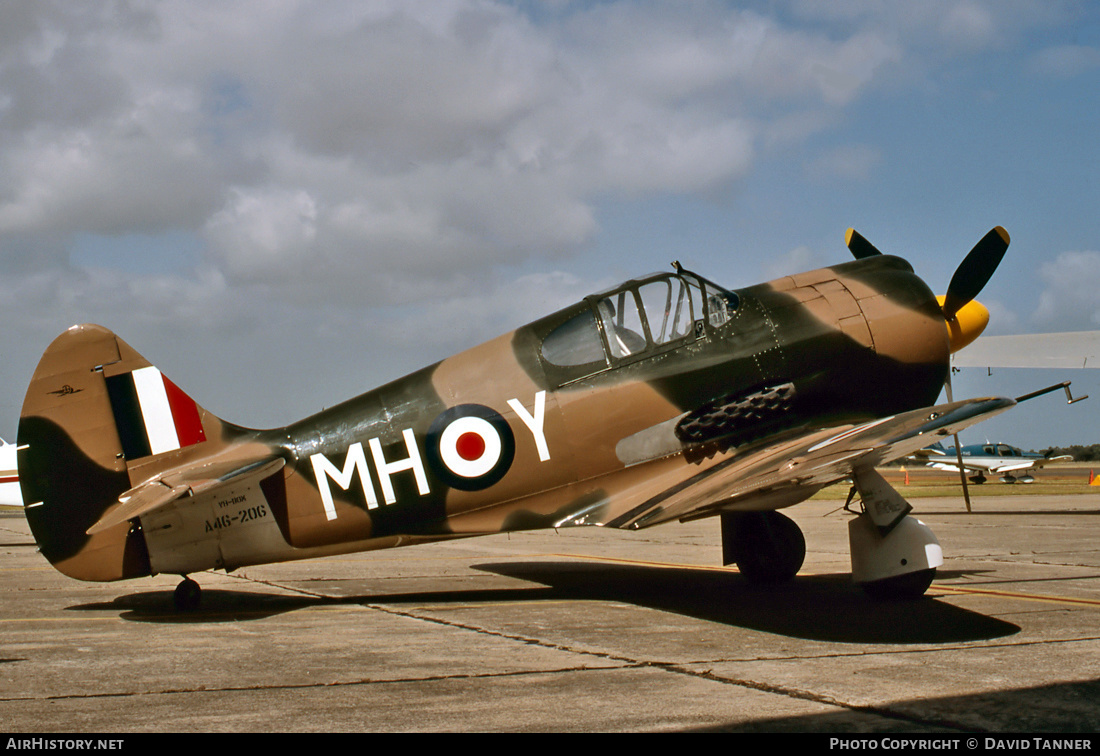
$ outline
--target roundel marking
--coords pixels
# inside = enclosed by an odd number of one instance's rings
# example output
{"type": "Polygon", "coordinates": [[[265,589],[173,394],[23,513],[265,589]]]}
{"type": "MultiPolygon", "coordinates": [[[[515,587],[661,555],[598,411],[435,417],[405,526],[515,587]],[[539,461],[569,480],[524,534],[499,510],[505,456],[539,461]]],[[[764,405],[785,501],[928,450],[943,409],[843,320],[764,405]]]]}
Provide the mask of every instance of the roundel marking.
{"type": "Polygon", "coordinates": [[[450,472],[468,479],[478,478],[490,473],[500,461],[503,450],[499,432],[489,421],[477,416],[468,416],[455,419],[441,432],[439,439],[439,450],[441,459],[450,472]]]}
{"type": "Polygon", "coordinates": [[[434,420],[427,434],[426,455],[433,472],[447,485],[456,489],[470,491],[481,490],[498,482],[507,472],[514,458],[515,443],[512,431],[502,416],[490,408],[482,405],[466,404],[447,409],[434,420]]]}

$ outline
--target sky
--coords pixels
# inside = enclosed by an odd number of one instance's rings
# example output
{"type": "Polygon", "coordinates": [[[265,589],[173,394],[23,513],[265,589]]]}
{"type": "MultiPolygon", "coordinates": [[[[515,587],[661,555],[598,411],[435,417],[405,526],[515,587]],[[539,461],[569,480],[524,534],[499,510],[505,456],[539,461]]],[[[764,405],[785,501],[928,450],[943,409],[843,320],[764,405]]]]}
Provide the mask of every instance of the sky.
{"type": "MultiPolygon", "coordinates": [[[[1100,185],[1100,4],[1080,0],[769,1],[371,0],[182,0],[91,2],[5,0],[0,12],[0,436],[13,440],[26,387],[45,346],[74,322],[109,326],[210,411],[249,428],[281,426],[524,324],[627,277],[668,268],[673,260],[731,288],[848,260],[844,231],[853,226],[882,250],[905,257],[934,290],[944,292],[957,264],[987,230],[1002,224],[1013,238],[1006,258],[980,298],[992,313],[989,335],[1100,329],[1100,185]]],[[[1000,440],[1030,448],[1100,442],[1100,371],[965,370],[954,377],[955,397],[1021,394],[1065,379],[1093,399],[1070,406],[1057,396],[1042,397],[964,433],[963,441],[1000,440]]]]}

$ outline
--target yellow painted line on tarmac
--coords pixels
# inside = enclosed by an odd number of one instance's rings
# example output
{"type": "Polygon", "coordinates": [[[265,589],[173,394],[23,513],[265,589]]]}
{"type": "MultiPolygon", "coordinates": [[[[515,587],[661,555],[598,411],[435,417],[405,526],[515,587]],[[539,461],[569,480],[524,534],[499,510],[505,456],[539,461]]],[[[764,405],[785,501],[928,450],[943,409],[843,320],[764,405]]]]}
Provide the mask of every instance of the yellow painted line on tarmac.
{"type": "Polygon", "coordinates": [[[696,564],[662,562],[583,554],[547,553],[541,553],[533,556],[561,558],[566,558],[584,561],[595,561],[619,564],[645,566],[672,569],[683,569],[737,573],[736,567],[732,565],[728,566],[702,565],[696,564]]]}
{"type": "Polygon", "coordinates": [[[1061,596],[1055,596],[991,589],[949,586],[934,584],[929,590],[930,594],[947,595],[972,595],[1015,599],[1048,603],[1063,604],[1079,606],[1100,607],[1100,599],[1092,599],[1061,596]]]}
{"type": "Polygon", "coordinates": [[[8,618],[0,618],[0,624],[55,622],[62,622],[74,624],[92,621],[120,621],[121,619],[117,614],[113,616],[94,617],[88,616],[75,617],[71,616],[59,617],[30,617],[8,618]]]}

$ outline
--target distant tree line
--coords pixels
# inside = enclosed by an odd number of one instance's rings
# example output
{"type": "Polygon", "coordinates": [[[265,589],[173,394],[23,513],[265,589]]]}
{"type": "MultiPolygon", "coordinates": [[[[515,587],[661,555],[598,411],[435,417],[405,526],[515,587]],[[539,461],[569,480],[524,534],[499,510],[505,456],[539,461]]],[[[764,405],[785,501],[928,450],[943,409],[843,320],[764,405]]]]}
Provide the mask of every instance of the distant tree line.
{"type": "Polygon", "coordinates": [[[1093,444],[1091,445],[1074,445],[1067,447],[1053,447],[1041,450],[1044,455],[1050,457],[1064,455],[1071,455],[1075,461],[1084,462],[1093,462],[1100,461],[1100,444],[1093,444]]]}

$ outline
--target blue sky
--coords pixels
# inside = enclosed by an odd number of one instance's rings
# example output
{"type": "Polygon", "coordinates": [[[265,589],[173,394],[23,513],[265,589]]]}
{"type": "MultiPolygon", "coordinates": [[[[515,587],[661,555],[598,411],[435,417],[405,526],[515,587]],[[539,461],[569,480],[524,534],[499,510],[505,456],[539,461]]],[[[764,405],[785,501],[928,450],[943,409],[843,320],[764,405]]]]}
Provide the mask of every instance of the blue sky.
{"type": "MultiPolygon", "coordinates": [[[[26,385],[45,345],[73,322],[98,322],[113,329],[210,409],[238,424],[282,425],[493,336],[630,275],[666,268],[672,259],[732,287],[848,259],[843,232],[852,225],[884,250],[903,256],[940,292],[971,245],[996,224],[1013,235],[1008,256],[980,298],[993,312],[990,334],[1100,329],[1098,194],[1100,111],[1100,6],[1088,2],[933,0],[926,2],[493,2],[489,0],[214,2],[210,0],[84,4],[13,1],[0,5],[0,310],[4,359],[0,368],[0,435],[13,438],[26,385]]],[[[1018,394],[1065,379],[1095,398],[1069,408],[1047,396],[970,432],[1026,446],[1099,442],[1100,376],[968,369],[956,378],[956,395],[1018,394]]]]}

